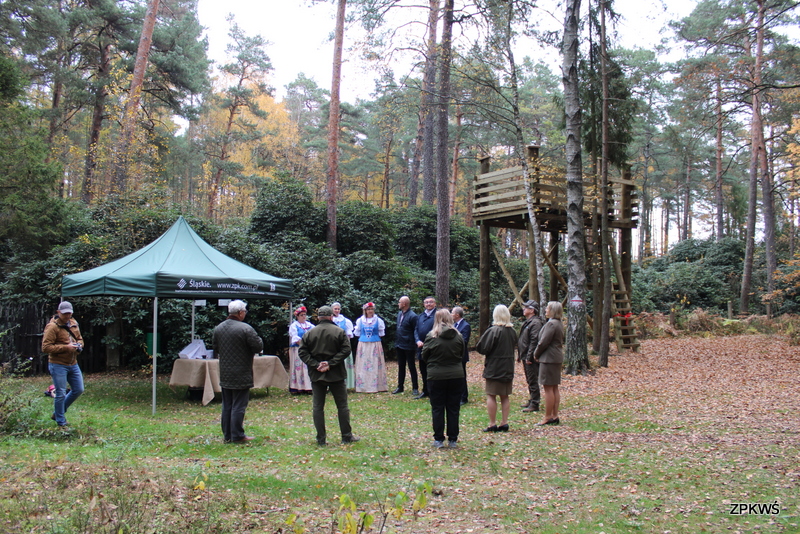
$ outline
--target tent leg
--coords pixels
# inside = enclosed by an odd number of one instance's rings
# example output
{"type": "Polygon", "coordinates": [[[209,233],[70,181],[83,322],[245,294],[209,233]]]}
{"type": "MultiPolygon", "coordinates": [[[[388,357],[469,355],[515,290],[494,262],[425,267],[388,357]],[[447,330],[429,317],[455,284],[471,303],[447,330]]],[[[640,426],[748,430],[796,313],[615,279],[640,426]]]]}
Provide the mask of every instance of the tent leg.
{"type": "Polygon", "coordinates": [[[157,329],[158,307],[158,297],[154,297],[153,312],[153,366],[152,404],[152,415],[155,416],[156,412],[156,396],[157,374],[157,350],[158,344],[157,329]]]}

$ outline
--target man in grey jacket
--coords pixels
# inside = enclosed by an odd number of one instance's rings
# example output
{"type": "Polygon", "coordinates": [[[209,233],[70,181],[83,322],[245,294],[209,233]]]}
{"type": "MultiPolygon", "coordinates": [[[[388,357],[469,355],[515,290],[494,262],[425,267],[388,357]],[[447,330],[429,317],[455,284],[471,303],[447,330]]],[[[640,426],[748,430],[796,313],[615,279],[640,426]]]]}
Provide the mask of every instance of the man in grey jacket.
{"type": "Polygon", "coordinates": [[[253,386],[253,357],[263,349],[263,343],[253,327],[243,322],[247,312],[246,303],[240,300],[235,300],[228,303],[229,316],[214,329],[212,340],[214,353],[219,360],[220,378],[220,385],[222,392],[222,409],[221,424],[225,442],[240,443],[251,441],[253,437],[245,435],[243,424],[246,409],[249,402],[249,391],[253,386]]]}
{"type": "Polygon", "coordinates": [[[521,328],[518,341],[518,359],[522,361],[529,393],[529,400],[522,405],[522,411],[527,413],[539,411],[539,407],[541,395],[538,381],[539,369],[539,364],[534,360],[533,355],[538,343],[539,335],[544,323],[539,314],[539,303],[533,300],[529,300],[523,306],[523,313],[525,320],[521,328]]]}
{"type": "Polygon", "coordinates": [[[342,443],[351,443],[360,440],[352,434],[345,379],[347,374],[344,363],[351,350],[350,343],[343,329],[332,322],[333,309],[329,306],[322,306],[318,311],[319,324],[304,335],[300,342],[298,356],[307,366],[312,385],[312,412],[316,433],[316,441],[319,446],[325,446],[327,442],[324,409],[325,399],[329,388],[336,404],[342,443]]]}

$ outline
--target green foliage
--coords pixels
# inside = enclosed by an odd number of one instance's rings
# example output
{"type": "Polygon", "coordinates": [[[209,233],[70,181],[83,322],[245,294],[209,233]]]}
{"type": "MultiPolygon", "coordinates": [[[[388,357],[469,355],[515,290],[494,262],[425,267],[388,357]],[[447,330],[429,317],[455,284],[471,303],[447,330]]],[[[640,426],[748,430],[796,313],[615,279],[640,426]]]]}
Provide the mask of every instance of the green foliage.
{"type": "Polygon", "coordinates": [[[392,225],[387,211],[366,202],[346,202],[338,205],[336,217],[337,229],[337,251],[345,256],[357,251],[370,251],[382,259],[391,258],[394,254],[392,246],[396,238],[394,229],[392,225]]]}
{"type": "Polygon", "coordinates": [[[706,240],[691,239],[678,242],[668,254],[653,261],[645,268],[633,270],[633,302],[635,311],[659,311],[666,312],[675,307],[692,309],[698,307],[709,310],[726,311],[728,301],[738,299],[739,281],[742,270],[744,251],[744,243],[730,237],[718,241],[710,238],[706,240]]]}
{"type": "MultiPolygon", "coordinates": [[[[437,218],[435,206],[426,204],[403,210],[395,210],[392,214],[392,222],[396,230],[397,239],[394,244],[396,253],[406,261],[420,265],[424,269],[435,271],[436,267],[436,222],[437,218]]],[[[466,269],[477,268],[479,261],[479,229],[466,227],[463,223],[454,220],[451,224],[450,237],[451,270],[455,272],[466,269]]]]}
{"type": "Polygon", "coordinates": [[[29,436],[33,430],[32,425],[38,412],[29,395],[23,394],[24,385],[20,379],[12,377],[0,370],[0,435],[8,435],[29,436]]]}
{"type": "Polygon", "coordinates": [[[49,151],[42,131],[33,126],[37,115],[21,104],[0,105],[0,252],[6,260],[13,254],[31,252],[40,255],[55,245],[68,242],[66,233],[70,212],[65,203],[55,195],[60,172],[58,164],[48,161],[49,151]]]}
{"type": "Polygon", "coordinates": [[[23,88],[22,77],[19,69],[16,63],[13,59],[0,54],[0,104],[4,105],[13,102],[22,94],[23,88]]]}
{"type": "Polygon", "coordinates": [[[436,263],[435,259],[436,243],[436,206],[424,204],[407,209],[395,210],[392,215],[393,222],[398,238],[395,243],[395,250],[398,255],[408,262],[420,265],[423,269],[435,271],[436,263]]]}
{"type": "MultiPolygon", "coordinates": [[[[386,527],[387,520],[390,516],[397,520],[401,519],[410,500],[411,504],[411,511],[415,520],[420,512],[427,507],[428,497],[434,488],[427,482],[418,483],[416,494],[410,495],[403,490],[387,496],[384,503],[378,503],[379,515],[366,511],[358,512],[358,507],[355,500],[345,493],[338,496],[338,508],[334,515],[338,530],[342,534],[356,534],[372,531],[373,526],[377,526],[377,534],[383,533],[386,527]]],[[[297,534],[309,532],[299,514],[293,513],[284,522],[297,534]]]]}
{"type": "Polygon", "coordinates": [[[283,176],[266,181],[259,191],[251,221],[250,232],[263,243],[284,240],[286,234],[295,233],[305,236],[315,243],[324,242],[327,217],[323,207],[314,205],[310,191],[302,182],[293,178],[283,176]]]}
{"type": "Polygon", "coordinates": [[[208,45],[207,40],[202,38],[203,28],[199,22],[196,6],[184,1],[171,8],[171,16],[154,27],[152,47],[148,60],[152,71],[148,92],[167,104],[172,111],[187,118],[196,118],[198,110],[187,98],[191,95],[200,95],[210,88],[209,74],[211,62],[206,56],[208,45]]]}
{"type": "Polygon", "coordinates": [[[408,268],[396,259],[384,260],[368,251],[359,251],[352,254],[343,259],[343,270],[353,287],[353,295],[356,299],[359,307],[369,300],[376,304],[376,312],[383,317],[391,319],[396,308],[396,302],[405,287],[411,284],[411,276],[408,268]]]}

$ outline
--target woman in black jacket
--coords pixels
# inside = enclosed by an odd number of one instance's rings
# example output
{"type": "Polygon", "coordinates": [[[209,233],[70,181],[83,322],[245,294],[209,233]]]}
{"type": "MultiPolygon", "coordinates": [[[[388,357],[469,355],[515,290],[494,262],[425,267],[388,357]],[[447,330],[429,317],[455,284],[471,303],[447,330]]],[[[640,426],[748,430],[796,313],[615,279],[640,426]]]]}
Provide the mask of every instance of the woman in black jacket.
{"type": "Polygon", "coordinates": [[[483,376],[486,381],[487,409],[490,425],[483,432],[505,432],[509,431],[508,420],[510,409],[510,402],[509,395],[512,393],[515,363],[515,351],[518,341],[518,337],[512,325],[510,312],[505,305],[500,304],[495,307],[493,313],[493,325],[484,332],[479,341],[476,350],[480,353],[485,355],[485,366],[483,376]],[[496,425],[497,405],[496,396],[500,396],[502,420],[500,425],[496,425]]]}
{"type": "Polygon", "coordinates": [[[460,405],[465,377],[462,362],[464,347],[463,336],[453,327],[453,320],[449,310],[444,308],[437,311],[434,318],[434,325],[424,341],[420,356],[427,366],[427,373],[434,439],[433,446],[438,449],[444,447],[445,429],[445,414],[447,421],[447,435],[450,448],[456,448],[459,432],[459,423],[460,405]]]}

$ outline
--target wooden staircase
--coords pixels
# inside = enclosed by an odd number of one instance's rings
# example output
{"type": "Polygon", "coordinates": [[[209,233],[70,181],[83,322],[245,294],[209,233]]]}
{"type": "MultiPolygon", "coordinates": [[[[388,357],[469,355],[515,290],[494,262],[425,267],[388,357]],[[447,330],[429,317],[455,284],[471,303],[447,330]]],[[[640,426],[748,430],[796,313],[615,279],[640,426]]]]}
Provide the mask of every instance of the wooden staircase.
{"type": "MultiPolygon", "coordinates": [[[[616,251],[616,245],[612,239],[609,249],[613,267],[612,272],[612,297],[611,310],[613,330],[611,334],[616,342],[618,350],[621,353],[627,350],[638,352],[640,345],[634,317],[632,313],[632,307],[629,289],[625,286],[618,255],[616,251]]],[[[592,290],[592,281],[594,277],[590,275],[587,281],[587,290],[592,290]]],[[[589,324],[593,331],[595,325],[589,324]]]]}
{"type": "Polygon", "coordinates": [[[631,306],[629,295],[627,291],[620,288],[616,282],[612,282],[612,313],[614,329],[614,336],[619,352],[630,350],[637,353],[640,345],[631,306]]]}
{"type": "Polygon", "coordinates": [[[609,247],[613,266],[613,275],[616,279],[612,281],[612,314],[614,329],[614,336],[619,353],[627,350],[638,352],[640,345],[633,315],[629,288],[626,288],[615,244],[613,238],[609,247]]]}

